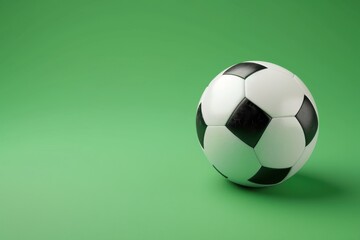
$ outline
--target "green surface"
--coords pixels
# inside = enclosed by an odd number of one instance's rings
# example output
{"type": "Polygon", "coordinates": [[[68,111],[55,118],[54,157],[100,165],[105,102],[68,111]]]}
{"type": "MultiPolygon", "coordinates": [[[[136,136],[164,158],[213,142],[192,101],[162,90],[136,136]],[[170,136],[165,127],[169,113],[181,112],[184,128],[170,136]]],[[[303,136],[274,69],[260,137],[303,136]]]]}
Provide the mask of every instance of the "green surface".
{"type": "Polygon", "coordinates": [[[0,240],[148,239],[360,239],[360,203],[359,102],[360,4],[355,1],[291,1],[188,1],[125,1],[0,1],[0,240]],[[226,67],[245,60],[263,60],[273,62],[288,68],[302,78],[314,95],[320,113],[320,135],[317,148],[306,166],[289,181],[276,187],[257,190],[242,189],[224,180],[208,163],[198,144],[195,128],[196,105],[204,88],[215,75],[226,67]]]}

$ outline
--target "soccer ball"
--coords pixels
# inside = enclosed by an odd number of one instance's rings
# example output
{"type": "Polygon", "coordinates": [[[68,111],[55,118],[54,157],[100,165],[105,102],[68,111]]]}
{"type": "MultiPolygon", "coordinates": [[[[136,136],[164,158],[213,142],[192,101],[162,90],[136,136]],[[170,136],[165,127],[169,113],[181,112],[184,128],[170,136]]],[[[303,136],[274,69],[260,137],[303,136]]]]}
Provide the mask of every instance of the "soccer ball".
{"type": "Polygon", "coordinates": [[[234,65],[228,68],[215,77],[204,91],[197,109],[196,120],[197,135],[204,152],[209,161],[220,174],[229,180],[238,184],[251,187],[271,186],[283,182],[300,170],[312,153],[317,141],[318,133],[318,113],[314,99],[304,83],[295,75],[284,68],[268,62],[250,61],[234,65]]]}

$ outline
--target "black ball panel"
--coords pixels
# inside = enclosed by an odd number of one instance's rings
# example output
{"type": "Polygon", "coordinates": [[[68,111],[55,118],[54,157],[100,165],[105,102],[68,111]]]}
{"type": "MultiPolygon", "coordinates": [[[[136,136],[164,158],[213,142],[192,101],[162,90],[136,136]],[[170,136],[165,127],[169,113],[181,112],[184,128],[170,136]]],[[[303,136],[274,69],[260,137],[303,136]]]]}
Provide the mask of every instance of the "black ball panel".
{"type": "Polygon", "coordinates": [[[245,79],[252,74],[263,69],[266,69],[266,67],[262,65],[256,63],[248,62],[243,62],[245,63],[240,63],[233,66],[226,70],[223,74],[224,75],[234,75],[242,78],[245,79]]]}
{"type": "Polygon", "coordinates": [[[196,118],[196,126],[198,139],[202,147],[203,149],[204,147],[204,137],[207,126],[203,118],[202,113],[201,104],[200,104],[197,111],[196,118]]]}
{"type": "Polygon", "coordinates": [[[318,127],[318,120],[316,112],[312,104],[308,98],[308,97],[304,96],[304,99],[302,105],[299,110],[295,117],[296,117],[300,124],[304,132],[306,142],[306,146],[311,142],[315,135],[317,131],[318,127]]]}
{"type": "Polygon", "coordinates": [[[262,166],[256,174],[247,181],[249,181],[257,184],[268,185],[280,183],[283,179],[284,180],[287,175],[291,169],[292,168],[284,168],[280,169],[270,168],[262,166]]]}
{"type": "Polygon", "coordinates": [[[254,148],[271,120],[271,117],[249,100],[245,97],[239,104],[234,111],[227,122],[226,127],[236,136],[248,145],[254,148]]]}

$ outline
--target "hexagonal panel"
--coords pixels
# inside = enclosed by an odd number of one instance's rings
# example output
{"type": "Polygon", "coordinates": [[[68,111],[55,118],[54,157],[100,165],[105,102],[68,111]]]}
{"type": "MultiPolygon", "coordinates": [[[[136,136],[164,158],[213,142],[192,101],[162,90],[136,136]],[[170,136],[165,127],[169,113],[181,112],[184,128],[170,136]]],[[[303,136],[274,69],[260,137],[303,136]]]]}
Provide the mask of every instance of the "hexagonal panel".
{"type": "Polygon", "coordinates": [[[218,126],[224,126],[232,113],[236,107],[241,101],[245,97],[244,87],[245,85],[244,80],[239,77],[231,75],[223,75],[214,79],[209,85],[203,97],[202,102],[202,111],[204,119],[207,125],[218,126]]]}
{"type": "Polygon", "coordinates": [[[245,83],[245,93],[246,97],[263,110],[272,117],[294,116],[299,109],[302,103],[304,94],[302,89],[294,79],[292,75],[270,69],[265,69],[249,76],[245,83]]]}
{"type": "Polygon", "coordinates": [[[250,101],[248,99],[244,98],[239,104],[226,123],[226,127],[236,136],[251,147],[255,147],[260,138],[265,130],[271,119],[267,114],[254,104],[250,101]]]}
{"type": "Polygon", "coordinates": [[[211,164],[215,166],[217,170],[234,182],[245,185],[249,185],[247,180],[256,173],[261,166],[255,154],[253,149],[244,143],[235,136],[224,126],[208,126],[204,138],[204,151],[211,164]]]}
{"type": "Polygon", "coordinates": [[[289,173],[286,178],[287,179],[291,177],[301,169],[308,160],[312,153],[316,145],[318,137],[319,131],[317,131],[317,132],[312,140],[307,146],[301,155],[299,159],[294,165],[291,169],[289,173]]]}
{"type": "Polygon", "coordinates": [[[305,148],[305,140],[304,136],[303,131],[299,123],[295,117],[285,117],[283,118],[276,118],[272,119],[269,125],[262,136],[255,148],[256,155],[257,155],[261,165],[270,168],[288,168],[293,166],[299,158],[305,148]]]}

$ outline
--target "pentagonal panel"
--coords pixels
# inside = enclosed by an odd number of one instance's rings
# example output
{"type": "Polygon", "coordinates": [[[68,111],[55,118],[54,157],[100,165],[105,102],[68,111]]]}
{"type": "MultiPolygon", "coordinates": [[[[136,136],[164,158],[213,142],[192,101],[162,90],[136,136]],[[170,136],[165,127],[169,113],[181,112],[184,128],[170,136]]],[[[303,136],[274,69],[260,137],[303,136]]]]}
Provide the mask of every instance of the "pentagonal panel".
{"type": "Polygon", "coordinates": [[[294,116],[299,109],[302,103],[304,94],[302,89],[294,79],[292,75],[270,69],[264,69],[253,74],[248,77],[245,84],[245,89],[246,97],[266,112],[272,117],[294,116]]]}
{"type": "Polygon", "coordinates": [[[249,179],[249,181],[258,184],[267,185],[271,185],[279,183],[285,179],[285,178],[288,174],[291,168],[280,168],[282,169],[274,168],[270,168],[262,166],[259,170],[254,176],[249,179]]]}
{"type": "Polygon", "coordinates": [[[202,115],[202,111],[201,104],[200,104],[197,111],[196,118],[196,127],[197,131],[198,139],[202,147],[204,147],[203,140],[204,142],[204,136],[207,126],[204,120],[202,115]]]}
{"type": "Polygon", "coordinates": [[[232,66],[223,73],[225,75],[234,75],[242,78],[245,79],[252,74],[256,72],[266,68],[265,66],[252,62],[243,62],[245,63],[240,63],[233,66],[232,66]]]}
{"type": "Polygon", "coordinates": [[[299,159],[291,169],[289,173],[286,178],[287,179],[289,178],[299,171],[304,165],[307,162],[313,151],[317,142],[319,131],[317,131],[317,132],[312,140],[306,147],[299,159]]]}
{"type": "Polygon", "coordinates": [[[314,99],[311,93],[307,87],[301,79],[295,75],[294,74],[294,79],[303,90],[305,95],[306,96],[308,97],[314,108],[317,114],[318,114],[317,107],[314,99]]]}
{"type": "Polygon", "coordinates": [[[208,126],[205,133],[204,144],[204,150],[207,157],[211,164],[215,166],[218,171],[223,175],[227,177],[234,182],[245,185],[249,185],[247,180],[255,174],[261,167],[252,148],[245,144],[234,135],[224,126],[208,126]]]}
{"type": "Polygon", "coordinates": [[[299,122],[304,132],[306,142],[306,146],[310,143],[318,129],[318,120],[316,112],[312,104],[309,99],[305,96],[301,107],[295,117],[299,122]]]}
{"type": "Polygon", "coordinates": [[[265,66],[267,68],[281,72],[285,73],[286,74],[293,75],[293,73],[286,69],[280,66],[273,63],[262,61],[245,61],[248,62],[255,63],[265,66]]]}
{"type": "Polygon", "coordinates": [[[202,111],[204,119],[207,125],[218,126],[224,126],[232,113],[236,107],[241,101],[244,97],[244,80],[239,77],[230,75],[223,75],[216,78],[211,82],[206,91],[203,97],[202,102],[202,111]]]}
{"type": "Polygon", "coordinates": [[[292,167],[299,158],[305,147],[305,140],[303,132],[301,127],[299,123],[295,117],[285,117],[283,118],[276,118],[272,119],[255,148],[256,155],[257,155],[262,166],[270,168],[287,168],[292,167]]]}
{"type": "Polygon", "coordinates": [[[250,101],[248,99],[244,98],[239,104],[234,111],[226,123],[226,127],[236,136],[251,147],[255,147],[260,138],[265,130],[271,119],[267,114],[254,104],[250,101]]]}

